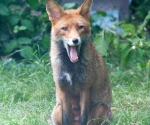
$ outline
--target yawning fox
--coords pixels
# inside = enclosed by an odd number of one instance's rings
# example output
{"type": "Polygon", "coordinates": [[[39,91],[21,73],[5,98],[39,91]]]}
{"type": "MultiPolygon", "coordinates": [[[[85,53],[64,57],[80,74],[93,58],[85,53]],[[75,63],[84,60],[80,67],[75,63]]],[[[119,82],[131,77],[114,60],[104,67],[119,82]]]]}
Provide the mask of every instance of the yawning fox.
{"type": "Polygon", "coordinates": [[[107,72],[102,58],[96,50],[91,40],[90,35],[91,35],[90,30],[90,24],[89,19],[90,15],[90,11],[92,4],[92,0],[85,0],[82,5],[75,10],[68,10],[64,11],[54,0],[47,0],[46,5],[46,9],[50,20],[52,24],[51,35],[51,47],[50,54],[54,80],[56,88],[56,105],[52,112],[51,118],[54,125],[101,125],[99,124],[107,125],[112,118],[111,107],[111,103],[112,95],[111,91],[107,72]]]}

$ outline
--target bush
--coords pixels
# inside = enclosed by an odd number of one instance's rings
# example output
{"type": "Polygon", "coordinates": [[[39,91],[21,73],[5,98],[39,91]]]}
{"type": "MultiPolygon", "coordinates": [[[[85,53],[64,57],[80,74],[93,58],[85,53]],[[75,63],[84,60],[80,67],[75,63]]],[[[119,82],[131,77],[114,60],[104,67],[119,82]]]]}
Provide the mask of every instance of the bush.
{"type": "MultiPolygon", "coordinates": [[[[148,12],[150,9],[150,1],[148,0],[143,0],[145,1],[141,0],[132,0],[130,8],[131,11],[132,21],[133,22],[136,24],[143,22],[143,19],[147,16],[148,12]]],[[[147,28],[150,29],[150,25],[147,25],[147,28]]],[[[148,21],[149,23],[147,24],[150,24],[150,21],[148,21]]]]}
{"type": "MultiPolygon", "coordinates": [[[[29,1],[21,0],[22,1],[12,0],[4,1],[0,0],[0,8],[1,6],[0,15],[0,56],[4,58],[4,57],[8,58],[8,57],[12,56],[16,59],[20,59],[24,58],[28,60],[33,58],[40,57],[45,54],[49,52],[49,43],[50,39],[49,36],[51,25],[48,18],[45,7],[45,0],[27,0],[29,1]]],[[[103,28],[96,22],[102,20],[103,18],[109,16],[105,12],[99,11],[91,14],[92,37],[97,49],[101,54],[105,58],[106,62],[110,63],[116,66],[120,66],[124,68],[129,68],[134,66],[145,67],[149,61],[150,55],[149,48],[150,50],[150,37],[148,34],[148,30],[150,19],[150,11],[147,15],[147,11],[141,11],[141,8],[145,7],[149,8],[147,0],[140,5],[139,2],[140,0],[137,1],[133,0],[133,3],[131,4],[132,12],[132,16],[138,17],[137,15],[141,16],[140,20],[138,21],[135,19],[130,22],[121,22],[117,23],[111,28],[103,28]],[[135,5],[134,1],[138,3],[138,9],[137,11],[135,5]]],[[[78,5],[74,3],[69,3],[64,5],[63,9],[77,8],[78,5]]],[[[110,20],[115,20],[112,16],[110,20]]]]}
{"type": "MultiPolygon", "coordinates": [[[[96,35],[94,38],[95,43],[97,50],[102,54],[100,55],[104,56],[107,62],[112,64],[116,66],[119,66],[123,68],[130,68],[134,66],[137,66],[142,68],[146,68],[148,63],[150,59],[150,35],[149,37],[148,32],[146,29],[150,19],[150,10],[148,14],[145,18],[142,24],[138,26],[133,25],[133,24],[128,22],[124,23],[124,22],[117,23],[111,28],[106,28],[100,29],[102,28],[98,25],[96,25],[92,31],[93,31],[97,34],[96,35]]],[[[95,17],[97,17],[96,20],[101,20],[99,19],[103,16],[107,16],[105,13],[105,15],[98,12],[97,11],[97,16],[94,16],[95,17]]],[[[92,15],[91,18],[92,24],[96,22],[95,21],[92,17],[94,17],[92,15]]]]}
{"type": "Polygon", "coordinates": [[[3,1],[1,0],[0,3],[0,9],[1,7],[0,14],[0,56],[9,55],[13,55],[16,57],[14,58],[19,58],[32,59],[36,55],[40,56],[45,53],[48,52],[49,48],[49,35],[50,25],[45,9],[45,0],[41,0],[41,3],[36,0],[30,0],[26,1],[22,0],[22,1],[15,0],[3,1]]]}

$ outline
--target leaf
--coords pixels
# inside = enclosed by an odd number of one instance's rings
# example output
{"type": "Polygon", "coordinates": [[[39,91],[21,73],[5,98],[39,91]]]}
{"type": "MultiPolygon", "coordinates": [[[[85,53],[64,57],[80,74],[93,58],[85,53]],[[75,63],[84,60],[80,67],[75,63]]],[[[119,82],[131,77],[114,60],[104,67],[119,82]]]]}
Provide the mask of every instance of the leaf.
{"type": "Polygon", "coordinates": [[[133,38],[131,42],[134,44],[139,42],[139,39],[138,38],[134,38],[134,40],[133,38]]]}
{"type": "Polygon", "coordinates": [[[50,38],[49,34],[45,34],[42,38],[41,43],[44,47],[49,49],[50,39],[50,38]]]}
{"type": "Polygon", "coordinates": [[[26,27],[25,26],[21,26],[17,28],[20,30],[26,30],[26,27]]]}
{"type": "Polygon", "coordinates": [[[128,66],[128,68],[133,66],[135,61],[136,61],[138,57],[137,56],[135,60],[136,51],[135,51],[130,48],[131,47],[126,44],[124,47],[124,49],[122,49],[121,54],[121,59],[120,57],[121,61],[120,59],[121,63],[122,66],[127,68],[128,66]]]}
{"type": "Polygon", "coordinates": [[[0,3],[0,15],[4,16],[8,16],[9,14],[9,10],[5,5],[0,3]]]}
{"type": "Polygon", "coordinates": [[[94,40],[96,48],[101,55],[103,56],[107,56],[109,54],[107,53],[108,47],[108,43],[109,42],[105,41],[104,36],[104,32],[99,33],[101,34],[96,34],[96,36],[94,40]]]}
{"type": "Polygon", "coordinates": [[[7,46],[6,47],[6,51],[5,49],[6,53],[10,53],[11,52],[16,48],[17,48],[17,41],[15,40],[11,40],[10,43],[9,42],[7,46]]]}
{"type": "Polygon", "coordinates": [[[16,33],[18,33],[19,27],[17,24],[14,28],[13,32],[16,33]]]}
{"type": "Polygon", "coordinates": [[[146,53],[147,52],[143,49],[138,48],[137,50],[136,48],[136,57],[138,61],[139,59],[139,61],[143,60],[143,57],[146,53]]]}
{"type": "Polygon", "coordinates": [[[117,50],[120,44],[119,42],[119,38],[117,37],[112,40],[114,44],[114,48],[117,50]]]}
{"type": "Polygon", "coordinates": [[[122,43],[124,44],[120,44],[120,47],[121,51],[126,50],[124,49],[130,48],[130,44],[128,43],[122,43]]]}
{"type": "Polygon", "coordinates": [[[150,40],[146,40],[148,41],[146,42],[145,43],[146,48],[150,49],[150,40]]]}
{"type": "Polygon", "coordinates": [[[29,31],[33,32],[34,31],[34,27],[32,22],[29,20],[25,19],[21,21],[22,26],[25,26],[29,31]]]}
{"type": "Polygon", "coordinates": [[[38,8],[40,4],[39,3],[37,0],[28,0],[29,5],[33,8],[36,9],[38,8]]]}
{"type": "Polygon", "coordinates": [[[14,4],[10,4],[9,7],[10,11],[15,14],[19,16],[21,11],[25,10],[24,9],[24,8],[18,5],[14,4]]]}
{"type": "Polygon", "coordinates": [[[133,51],[129,50],[129,52],[127,56],[125,62],[126,60],[125,64],[125,67],[129,67],[128,68],[133,66],[134,64],[134,62],[136,62],[135,56],[135,52],[132,50],[133,51]]]}
{"type": "Polygon", "coordinates": [[[10,22],[13,26],[17,24],[19,21],[19,16],[17,15],[13,15],[11,16],[10,16],[9,20],[10,22]]]}
{"type": "Polygon", "coordinates": [[[21,48],[20,55],[26,59],[33,59],[33,54],[34,56],[33,52],[33,49],[29,46],[24,46],[21,48]]]}
{"type": "Polygon", "coordinates": [[[98,12],[97,10],[97,14],[99,14],[103,16],[107,16],[106,12],[104,11],[99,10],[98,12]]]}
{"type": "Polygon", "coordinates": [[[121,59],[120,57],[121,60],[120,61],[122,66],[126,66],[127,61],[129,54],[131,50],[132,49],[126,48],[124,48],[121,52],[121,59]]]}
{"type": "Polygon", "coordinates": [[[30,39],[26,37],[22,37],[18,38],[18,43],[19,45],[26,44],[31,44],[32,43],[31,39],[30,39]]]}
{"type": "Polygon", "coordinates": [[[71,9],[76,8],[77,4],[75,3],[68,3],[64,4],[63,8],[66,9],[71,9]]]}
{"type": "Polygon", "coordinates": [[[136,29],[134,25],[130,24],[122,24],[121,27],[124,31],[123,37],[124,35],[124,37],[127,36],[134,36],[136,31],[136,29]]]}
{"type": "Polygon", "coordinates": [[[91,15],[91,19],[95,22],[98,22],[96,21],[100,22],[104,16],[98,13],[95,13],[91,15]]]}

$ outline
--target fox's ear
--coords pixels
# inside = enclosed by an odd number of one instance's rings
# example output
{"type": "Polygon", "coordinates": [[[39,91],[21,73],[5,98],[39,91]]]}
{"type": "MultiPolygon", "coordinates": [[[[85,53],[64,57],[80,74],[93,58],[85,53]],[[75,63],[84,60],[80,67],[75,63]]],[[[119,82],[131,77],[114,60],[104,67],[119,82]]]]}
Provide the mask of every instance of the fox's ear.
{"type": "Polygon", "coordinates": [[[60,19],[63,14],[63,10],[62,9],[55,1],[56,0],[47,0],[46,3],[46,10],[49,16],[49,18],[51,21],[54,20],[60,19]]]}
{"type": "Polygon", "coordinates": [[[90,12],[92,5],[93,0],[84,0],[84,1],[80,7],[78,9],[79,13],[86,18],[89,18],[90,16],[90,12]]]}

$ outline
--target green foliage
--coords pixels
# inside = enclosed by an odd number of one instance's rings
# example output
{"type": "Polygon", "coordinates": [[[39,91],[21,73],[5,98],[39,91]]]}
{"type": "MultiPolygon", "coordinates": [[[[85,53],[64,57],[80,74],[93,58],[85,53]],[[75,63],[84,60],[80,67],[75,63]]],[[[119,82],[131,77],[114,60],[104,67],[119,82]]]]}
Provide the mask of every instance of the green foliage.
{"type": "Polygon", "coordinates": [[[0,15],[4,16],[8,16],[9,15],[9,11],[7,7],[5,5],[1,4],[0,5],[0,9],[1,7],[0,11],[0,15]]]}
{"type": "Polygon", "coordinates": [[[36,0],[21,1],[15,0],[10,0],[6,2],[0,0],[0,9],[1,7],[0,14],[0,56],[8,55],[8,54],[12,53],[16,55],[18,59],[19,58],[32,59],[36,56],[41,56],[49,51],[49,37],[46,37],[49,35],[50,25],[45,8],[45,0],[42,0],[39,2],[36,0]],[[48,42],[46,42],[45,38],[46,38],[48,42]],[[37,50],[38,48],[38,54],[37,52],[36,54],[37,50]],[[47,45],[44,44],[46,43],[47,45]]]}
{"type": "MultiPolygon", "coordinates": [[[[130,68],[134,66],[141,65],[142,68],[146,68],[146,65],[147,63],[150,59],[150,50],[149,52],[150,46],[150,39],[147,32],[146,33],[145,28],[147,24],[150,19],[150,11],[147,16],[145,18],[142,24],[138,26],[136,26],[130,23],[120,23],[116,24],[112,29],[104,28],[101,32],[99,28],[98,31],[93,31],[96,32],[96,35],[94,39],[95,44],[97,49],[101,54],[102,56],[106,57],[107,62],[111,63],[117,66],[119,65],[120,66],[123,68],[130,68]],[[145,65],[144,67],[142,66],[145,65]]],[[[97,12],[98,17],[102,16],[102,14],[100,16],[97,12]]]]}
{"type": "Polygon", "coordinates": [[[75,9],[79,6],[78,5],[77,3],[68,3],[64,4],[63,8],[64,10],[75,9]]]}
{"type": "Polygon", "coordinates": [[[106,39],[105,33],[103,29],[100,33],[96,34],[95,38],[94,39],[96,48],[101,55],[104,56],[108,56],[108,52],[107,54],[108,48],[108,41],[106,39]]]}
{"type": "MultiPolygon", "coordinates": [[[[146,16],[147,15],[149,10],[150,10],[150,1],[148,0],[143,0],[145,1],[139,0],[132,0],[130,8],[131,11],[132,21],[137,24],[137,23],[142,22],[143,22],[143,20],[146,16]]],[[[149,23],[150,25],[150,21],[147,22],[149,22],[147,26],[149,28],[150,28],[149,23]]]]}
{"type": "MultiPolygon", "coordinates": [[[[10,55],[17,59],[21,59],[24,58],[28,60],[35,58],[40,57],[49,51],[50,31],[51,25],[46,12],[45,7],[45,0],[39,0],[41,1],[33,0],[23,1],[11,0],[5,1],[0,0],[0,7],[2,8],[0,11],[0,56],[5,57],[10,55]]],[[[148,31],[150,19],[150,12],[146,11],[149,7],[147,1],[145,1],[140,5],[140,0],[137,1],[133,0],[133,2],[131,5],[132,13],[136,18],[138,14],[143,16],[140,19],[140,24],[138,20],[134,25],[132,22],[123,22],[117,23],[111,28],[102,28],[97,24],[103,22],[103,18],[109,16],[105,12],[101,11],[97,11],[96,13],[91,13],[92,38],[97,49],[101,54],[101,55],[105,57],[106,62],[110,63],[116,66],[120,66],[124,68],[129,68],[133,66],[141,66],[142,68],[146,67],[147,63],[150,59],[150,51],[149,53],[150,45],[150,36],[148,35],[148,31]],[[145,11],[139,11],[146,6],[145,11]],[[138,12],[134,5],[138,5],[138,12]]],[[[68,3],[63,6],[63,9],[77,8],[78,4],[74,3],[68,3]]],[[[110,20],[115,20],[112,16],[110,20]]]]}

